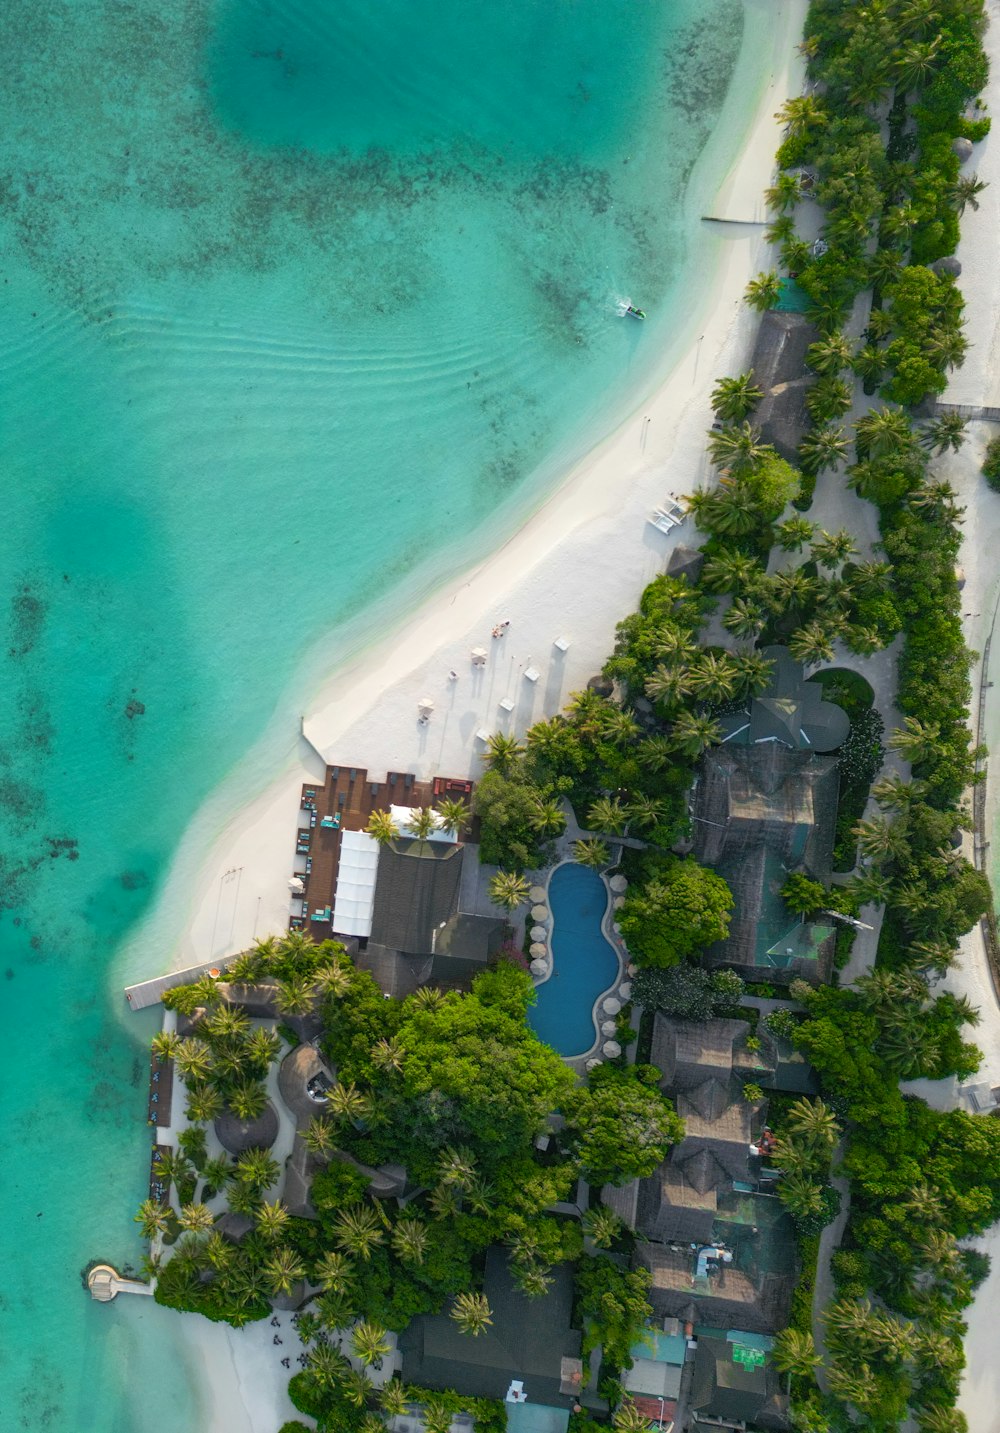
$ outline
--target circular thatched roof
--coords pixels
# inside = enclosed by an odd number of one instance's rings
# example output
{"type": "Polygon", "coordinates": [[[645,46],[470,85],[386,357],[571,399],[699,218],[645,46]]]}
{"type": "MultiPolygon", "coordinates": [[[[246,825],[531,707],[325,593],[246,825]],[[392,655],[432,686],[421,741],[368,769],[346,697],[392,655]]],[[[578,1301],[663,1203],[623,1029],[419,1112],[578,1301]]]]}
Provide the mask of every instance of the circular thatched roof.
{"type": "Polygon", "coordinates": [[[966,136],[958,136],[952,142],[952,150],[959,157],[960,161],[965,162],[972,156],[973,150],[973,144],[966,136]]]}
{"type": "Polygon", "coordinates": [[[278,1115],[269,1101],[262,1113],[257,1119],[247,1121],[241,1120],[228,1109],[214,1123],[215,1132],[224,1149],[230,1153],[238,1155],[254,1148],[270,1148],[277,1137],[279,1129],[278,1115]]]}
{"type": "Polygon", "coordinates": [[[232,1242],[237,1243],[254,1228],[254,1220],[248,1216],[234,1211],[228,1211],[216,1220],[216,1231],[232,1242]]]}
{"type": "Polygon", "coordinates": [[[956,277],[960,276],[962,272],[962,264],[955,256],[946,256],[935,261],[929,266],[933,272],[940,276],[945,275],[956,277]]]}
{"type": "Polygon", "coordinates": [[[599,696],[609,697],[613,694],[614,688],[613,682],[602,674],[598,674],[588,679],[587,684],[588,690],[595,691],[599,696]]]}
{"type": "Polygon", "coordinates": [[[325,1106],[323,1101],[313,1099],[308,1092],[308,1082],[321,1075],[327,1083],[333,1083],[331,1073],[317,1050],[311,1044],[300,1044],[285,1057],[280,1066],[278,1074],[278,1087],[283,1102],[297,1120],[307,1120],[322,1112],[325,1106]]]}

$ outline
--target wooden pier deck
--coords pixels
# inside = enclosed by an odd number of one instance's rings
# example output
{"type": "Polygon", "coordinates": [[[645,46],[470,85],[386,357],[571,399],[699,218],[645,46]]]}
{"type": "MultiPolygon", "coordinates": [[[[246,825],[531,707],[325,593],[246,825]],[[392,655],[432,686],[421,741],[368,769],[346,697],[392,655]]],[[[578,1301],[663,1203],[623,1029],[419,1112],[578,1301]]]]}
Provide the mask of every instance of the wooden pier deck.
{"type": "Polygon", "coordinates": [[[226,957],[157,977],[125,987],[124,994],[132,1010],[139,1010],[158,1003],[165,991],[179,985],[194,983],[204,975],[214,970],[224,970],[228,964],[237,958],[238,952],[226,957]]]}
{"type": "Polygon", "coordinates": [[[150,1073],[148,1097],[148,1111],[147,1124],[165,1129],[169,1128],[171,1121],[173,1082],[173,1064],[171,1060],[158,1058],[153,1054],[150,1061],[150,1073]]]}
{"type": "Polygon", "coordinates": [[[366,769],[328,766],[323,784],[303,784],[300,801],[301,813],[296,839],[293,875],[299,877],[305,886],[300,913],[292,911],[289,928],[307,930],[318,942],[332,937],[332,912],[340,855],[342,832],[364,830],[374,810],[387,810],[392,804],[421,807],[432,806],[443,799],[461,799],[470,804],[474,785],[469,779],[437,777],[430,781],[419,781],[412,773],[388,772],[383,782],[372,781],[366,769]],[[338,822],[334,827],[323,825],[324,817],[338,822]]]}
{"type": "Polygon", "coordinates": [[[171,1146],[155,1143],[150,1152],[149,1197],[161,1203],[166,1203],[169,1195],[169,1183],[164,1180],[159,1169],[159,1162],[162,1156],[172,1152],[171,1146]]]}

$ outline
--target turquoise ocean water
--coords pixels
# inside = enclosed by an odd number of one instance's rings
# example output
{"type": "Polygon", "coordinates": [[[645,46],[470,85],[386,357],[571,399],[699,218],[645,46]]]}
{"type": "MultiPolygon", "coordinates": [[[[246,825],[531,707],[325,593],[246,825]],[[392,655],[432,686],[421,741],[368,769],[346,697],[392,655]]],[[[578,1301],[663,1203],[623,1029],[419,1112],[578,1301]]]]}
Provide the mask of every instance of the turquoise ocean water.
{"type": "Polygon", "coordinates": [[[151,901],[191,814],[259,736],[310,649],[411,577],[423,560],[506,533],[637,385],[650,380],[666,334],[704,276],[692,169],[716,123],[745,34],[741,0],[519,0],[28,0],[7,0],[0,63],[0,274],[4,321],[0,351],[0,612],[0,966],[4,1037],[0,1100],[5,1146],[0,1165],[0,1426],[68,1433],[184,1433],[200,1428],[196,1390],[173,1378],[170,1399],[154,1395],[175,1363],[176,1317],[136,1299],[101,1309],[82,1295],[79,1272],[90,1257],[138,1261],[130,1216],[143,1194],[145,1049],[153,1016],[126,1019],[111,971],[116,951],[151,901]],[[645,327],[615,317],[625,295],[650,311],[645,327]]]}

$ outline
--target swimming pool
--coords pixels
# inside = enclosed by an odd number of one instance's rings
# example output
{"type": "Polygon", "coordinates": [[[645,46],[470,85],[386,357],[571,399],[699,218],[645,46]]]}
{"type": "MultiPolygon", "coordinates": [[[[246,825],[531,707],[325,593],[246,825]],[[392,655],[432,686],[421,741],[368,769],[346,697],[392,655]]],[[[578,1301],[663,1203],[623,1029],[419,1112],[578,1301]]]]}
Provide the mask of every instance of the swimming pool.
{"type": "Polygon", "coordinates": [[[549,881],[548,900],[553,922],[551,940],[553,967],[550,978],[537,987],[537,1003],[529,1010],[528,1021],[537,1035],[566,1058],[581,1055],[593,1047],[598,1033],[594,1020],[594,1002],[616,982],[620,968],[618,955],[601,929],[609,895],[604,880],[594,871],[577,863],[565,863],[555,869],[549,881]]]}

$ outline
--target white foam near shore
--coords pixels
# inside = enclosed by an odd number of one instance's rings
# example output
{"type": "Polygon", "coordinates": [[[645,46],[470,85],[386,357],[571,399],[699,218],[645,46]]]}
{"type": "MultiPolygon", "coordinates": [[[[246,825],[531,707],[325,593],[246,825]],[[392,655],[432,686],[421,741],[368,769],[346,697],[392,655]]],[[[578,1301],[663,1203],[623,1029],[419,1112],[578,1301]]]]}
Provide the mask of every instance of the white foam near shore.
{"type": "MultiPolygon", "coordinates": [[[[271,736],[209,800],[187,834],[156,909],[125,953],[113,976],[117,983],[211,959],[285,925],[300,783],[321,776],[323,759],[367,768],[377,780],[389,769],[463,776],[481,770],[479,731],[518,730],[556,711],[599,670],[613,646],[615,624],[635,607],[643,586],[662,569],[671,547],[688,536],[686,526],[661,535],[645,519],[670,493],[683,494],[711,477],[704,449],[713,379],[746,365],[756,321],[741,300],[747,281],[767,260],[761,224],[732,222],[712,227],[721,238],[718,267],[699,276],[705,289],[688,347],[661,384],[576,466],[561,486],[500,549],[476,567],[441,585],[433,598],[327,680],[312,701],[304,727],[313,748],[298,736],[293,709],[284,708],[285,740],[271,736]],[[270,784],[247,805],[246,791],[260,789],[247,772],[258,771],[262,749],[268,754],[270,784]],[[487,648],[487,666],[477,673],[469,659],[474,645],[487,648]],[[429,694],[435,707],[427,724],[418,722],[418,702],[429,694]],[[511,623],[502,638],[492,639],[491,630],[501,620],[511,623]]],[[[256,1433],[291,1416],[284,1372],[257,1335],[191,1319],[185,1329],[204,1369],[208,1389],[205,1433],[256,1433]]],[[[748,25],[765,26],[772,47],[767,79],[743,148],[720,189],[727,217],[759,214],[759,195],[769,182],[780,134],[773,112],[801,86],[802,66],[794,47],[804,25],[807,0],[747,0],[748,25]]],[[[741,123],[741,114],[724,115],[714,145],[741,123]]]]}

